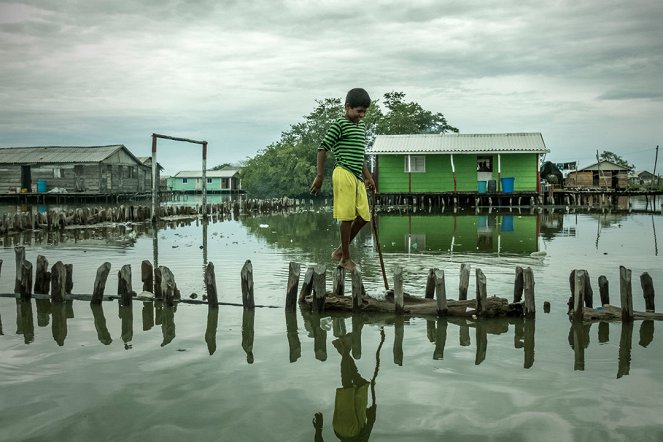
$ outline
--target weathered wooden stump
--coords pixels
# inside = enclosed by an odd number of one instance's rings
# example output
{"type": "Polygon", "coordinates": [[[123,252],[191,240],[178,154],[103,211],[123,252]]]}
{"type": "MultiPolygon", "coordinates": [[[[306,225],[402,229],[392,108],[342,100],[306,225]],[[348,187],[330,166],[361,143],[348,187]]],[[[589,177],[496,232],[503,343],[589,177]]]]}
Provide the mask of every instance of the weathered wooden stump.
{"type": "Polygon", "coordinates": [[[65,298],[65,291],[66,271],[64,265],[61,261],[57,261],[51,268],[51,298],[52,302],[59,303],[64,302],[65,298]]]}
{"type": "Polygon", "coordinates": [[[214,265],[212,262],[208,262],[205,271],[205,282],[207,298],[208,306],[211,309],[218,309],[218,296],[216,284],[214,265]]]}
{"type": "Polygon", "coordinates": [[[513,302],[516,303],[521,302],[524,288],[523,273],[523,268],[517,265],[515,269],[514,291],[513,302]]]}
{"type": "Polygon", "coordinates": [[[50,273],[48,270],[48,261],[46,257],[42,255],[37,255],[35,274],[34,294],[48,294],[50,286],[50,273]]]}
{"type": "Polygon", "coordinates": [[[601,305],[610,305],[609,292],[609,282],[606,276],[602,275],[598,279],[599,290],[601,301],[601,305]]]}
{"type": "Polygon", "coordinates": [[[25,246],[16,246],[15,249],[16,267],[14,293],[20,293],[21,286],[22,270],[22,266],[25,259],[25,246]]]}
{"type": "Polygon", "coordinates": [[[174,301],[176,297],[175,292],[175,283],[174,276],[168,267],[164,266],[159,266],[161,277],[161,292],[163,296],[164,302],[166,306],[170,307],[174,305],[174,301]]]}
{"type": "Polygon", "coordinates": [[[106,282],[112,265],[108,262],[106,262],[97,269],[91,301],[91,304],[95,305],[99,305],[103,300],[103,296],[105,289],[106,282]]]}
{"type": "Polygon", "coordinates": [[[437,268],[431,268],[428,272],[427,280],[425,290],[425,298],[433,299],[435,295],[436,285],[436,274],[437,268]]]}
{"type": "Polygon", "coordinates": [[[300,291],[299,298],[299,302],[303,302],[307,296],[311,295],[313,287],[313,281],[314,267],[309,265],[305,274],[303,283],[300,291]]]}
{"type": "Polygon", "coordinates": [[[573,321],[583,321],[583,316],[584,294],[585,289],[584,285],[586,280],[585,276],[586,272],[585,270],[574,270],[572,273],[574,290],[573,295],[573,321]]]}
{"type": "Polygon", "coordinates": [[[394,270],[393,278],[394,284],[394,299],[395,311],[397,315],[402,315],[404,311],[404,294],[403,271],[403,267],[397,266],[394,270]]]}
{"type": "Polygon", "coordinates": [[[344,296],[345,276],[346,272],[344,268],[340,266],[336,266],[332,272],[332,293],[336,296],[344,296]]]}
{"type": "Polygon", "coordinates": [[[525,317],[529,318],[533,318],[535,315],[535,296],[534,289],[535,283],[532,269],[529,267],[523,270],[524,294],[525,300],[523,308],[523,312],[525,317]]]}
{"type": "Polygon", "coordinates": [[[477,268],[476,271],[476,312],[477,316],[482,316],[487,306],[487,295],[486,278],[481,269],[477,268]]]}
{"type": "Polygon", "coordinates": [[[65,294],[71,295],[73,288],[73,264],[65,264],[65,294]]]}
{"type": "Polygon", "coordinates": [[[163,298],[162,287],[162,275],[160,267],[156,267],[155,269],[154,267],[154,291],[155,299],[161,299],[163,298]]]}
{"type": "Polygon", "coordinates": [[[247,260],[241,270],[241,279],[242,301],[244,308],[252,310],[255,308],[254,295],[254,290],[253,275],[252,264],[250,260],[247,260]]]}
{"type": "Polygon", "coordinates": [[[625,266],[620,266],[620,293],[622,317],[622,321],[632,321],[633,319],[632,288],[631,281],[631,270],[624,267],[625,266]]]}
{"type": "Polygon", "coordinates": [[[435,285],[435,290],[437,309],[437,315],[441,317],[447,315],[448,311],[448,307],[446,295],[445,279],[443,270],[434,269],[434,273],[435,285]]]}
{"type": "MultiPolygon", "coordinates": [[[[20,296],[22,301],[29,303],[31,299],[32,295],[32,264],[28,261],[23,261],[21,272],[20,296]]],[[[32,313],[29,314],[32,316],[32,313]]]]}
{"type": "Polygon", "coordinates": [[[131,270],[131,266],[128,264],[122,266],[121,270],[118,273],[118,285],[117,294],[121,296],[121,300],[123,305],[127,305],[131,304],[133,294],[131,278],[132,276],[131,270]]]}
{"type": "Polygon", "coordinates": [[[467,294],[469,285],[470,271],[470,265],[463,263],[461,266],[460,271],[459,294],[459,300],[467,300],[467,294]]]}
{"type": "Polygon", "coordinates": [[[143,260],[141,264],[141,280],[143,284],[143,291],[154,293],[154,271],[153,266],[149,260],[143,260]]]}
{"type": "Polygon", "coordinates": [[[301,270],[301,265],[296,262],[290,262],[289,265],[288,279],[286,291],[286,301],[285,306],[287,311],[296,311],[297,299],[297,290],[298,288],[301,270]]]}
{"type": "Polygon", "coordinates": [[[361,269],[359,265],[357,265],[352,273],[352,311],[356,313],[360,311],[363,301],[363,284],[362,280],[361,269]]]}
{"type": "Polygon", "coordinates": [[[645,301],[646,311],[651,312],[655,312],[655,306],[654,299],[655,293],[652,279],[650,275],[645,271],[640,277],[643,294],[645,301]]]}
{"type": "Polygon", "coordinates": [[[320,313],[324,312],[325,307],[326,287],[326,266],[323,264],[313,266],[313,274],[312,281],[313,307],[314,311],[320,313]]]}

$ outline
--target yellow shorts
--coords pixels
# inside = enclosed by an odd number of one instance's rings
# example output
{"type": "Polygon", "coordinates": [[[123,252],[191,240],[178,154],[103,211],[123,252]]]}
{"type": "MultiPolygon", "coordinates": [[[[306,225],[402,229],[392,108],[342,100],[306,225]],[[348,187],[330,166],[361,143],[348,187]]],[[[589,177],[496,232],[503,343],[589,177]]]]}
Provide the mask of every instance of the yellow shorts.
{"type": "Polygon", "coordinates": [[[333,193],[333,214],[334,218],[340,221],[352,221],[358,216],[367,222],[370,221],[370,215],[366,190],[364,183],[360,180],[352,173],[343,167],[337,166],[334,170],[332,175],[333,193]]]}

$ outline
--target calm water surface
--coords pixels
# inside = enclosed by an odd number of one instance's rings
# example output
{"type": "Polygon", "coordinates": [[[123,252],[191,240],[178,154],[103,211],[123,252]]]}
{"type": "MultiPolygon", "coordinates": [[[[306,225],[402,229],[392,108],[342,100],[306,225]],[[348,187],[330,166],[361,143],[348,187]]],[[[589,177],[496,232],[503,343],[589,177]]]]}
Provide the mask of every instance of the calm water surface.
{"type": "MultiPolygon", "coordinates": [[[[210,260],[215,266],[220,302],[241,302],[240,270],[246,259],[252,260],[256,303],[275,307],[246,312],[241,307],[221,306],[216,316],[204,306],[181,304],[175,309],[138,301],[121,309],[114,300],[95,310],[81,300],[60,307],[43,301],[22,304],[0,297],[0,440],[150,440],[307,441],[315,439],[314,415],[322,416],[321,438],[329,442],[358,429],[339,416],[355,395],[368,423],[362,428],[375,441],[464,440],[663,440],[660,417],[663,406],[663,338],[655,322],[571,324],[566,317],[569,272],[575,268],[588,269],[598,303],[597,277],[604,274],[610,282],[612,304],[618,304],[620,264],[633,270],[634,310],[644,311],[639,275],[648,271],[658,292],[662,292],[663,268],[659,242],[663,221],[660,214],[531,213],[505,210],[487,213],[379,215],[379,234],[388,275],[397,264],[405,269],[405,291],[422,296],[429,267],[444,269],[448,296],[455,299],[461,262],[486,273],[488,293],[512,299],[515,265],[532,267],[536,283],[537,320],[471,320],[334,315],[285,314],[283,308],[289,261],[301,262],[303,274],[309,264],[326,263],[339,235],[329,212],[324,210],[242,218],[235,220],[170,224],[155,232],[146,226],[119,226],[41,235],[18,235],[2,238],[0,294],[14,291],[14,244],[26,245],[26,258],[35,264],[37,255],[74,264],[74,293],[91,293],[97,267],[105,261],[113,264],[105,294],[117,293],[117,271],[125,264],[132,265],[134,290],[140,291],[140,262],[146,259],[171,268],[183,297],[203,293],[203,267],[210,260]],[[136,244],[122,244],[130,228],[136,233],[136,244]],[[543,313],[543,301],[551,302],[551,313],[543,313]]],[[[372,234],[366,228],[351,249],[362,270],[367,293],[380,298],[385,292],[372,234]]]]}

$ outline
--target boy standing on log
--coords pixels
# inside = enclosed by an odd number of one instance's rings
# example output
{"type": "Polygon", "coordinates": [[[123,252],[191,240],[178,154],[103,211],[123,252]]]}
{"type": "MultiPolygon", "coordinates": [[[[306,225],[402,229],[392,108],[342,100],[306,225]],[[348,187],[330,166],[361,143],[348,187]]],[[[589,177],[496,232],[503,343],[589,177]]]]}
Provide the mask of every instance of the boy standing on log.
{"type": "Polygon", "coordinates": [[[331,254],[332,259],[339,261],[339,265],[349,271],[353,271],[356,265],[350,255],[349,244],[365,224],[371,220],[366,189],[374,190],[375,184],[365,162],[366,130],[363,119],[371,101],[367,92],[360,87],[348,91],[345,102],[345,116],[334,121],[325,134],[317,153],[317,174],[310,188],[310,192],[315,195],[319,194],[324,178],[324,168],[327,151],[332,151],[335,158],[335,166],[332,177],[333,197],[333,215],[340,223],[340,245],[331,254]]]}

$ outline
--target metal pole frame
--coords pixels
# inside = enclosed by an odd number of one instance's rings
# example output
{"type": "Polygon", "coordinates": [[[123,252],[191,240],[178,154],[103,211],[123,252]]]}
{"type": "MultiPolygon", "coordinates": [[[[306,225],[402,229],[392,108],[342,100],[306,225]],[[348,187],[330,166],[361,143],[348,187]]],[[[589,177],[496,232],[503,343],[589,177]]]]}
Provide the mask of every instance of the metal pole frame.
{"type": "Polygon", "coordinates": [[[152,222],[156,223],[159,217],[157,208],[159,205],[159,198],[158,189],[159,183],[157,179],[157,140],[158,138],[191,143],[202,145],[202,177],[203,183],[202,192],[202,207],[203,217],[207,218],[207,200],[206,195],[207,185],[206,174],[207,141],[201,141],[153,133],[152,136],[152,182],[153,186],[152,191],[152,222]]]}

